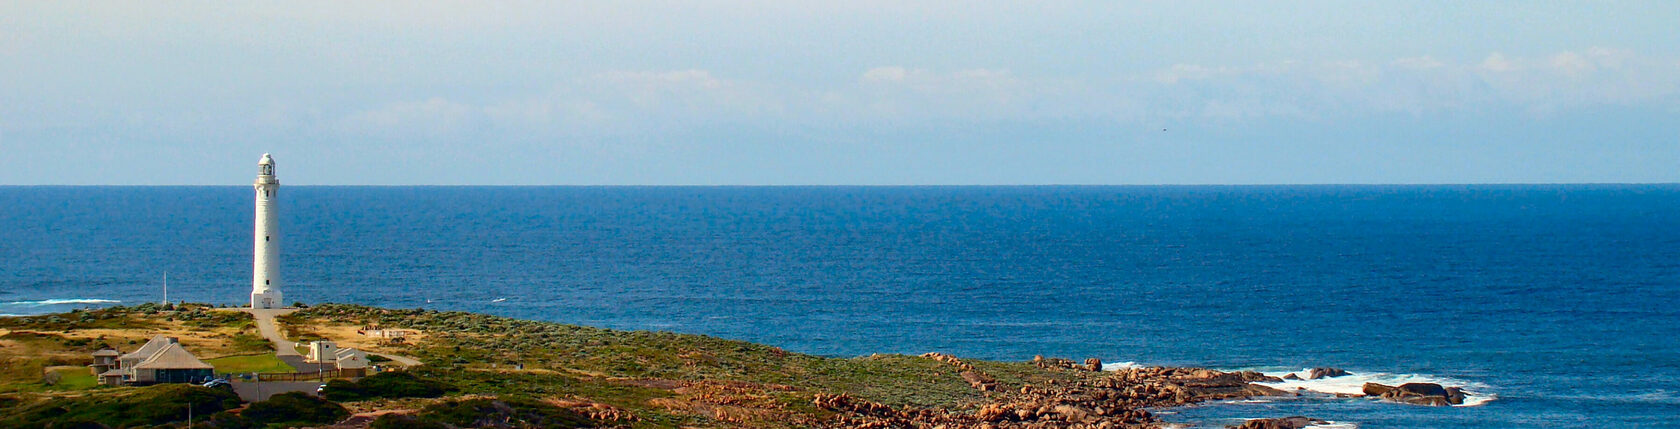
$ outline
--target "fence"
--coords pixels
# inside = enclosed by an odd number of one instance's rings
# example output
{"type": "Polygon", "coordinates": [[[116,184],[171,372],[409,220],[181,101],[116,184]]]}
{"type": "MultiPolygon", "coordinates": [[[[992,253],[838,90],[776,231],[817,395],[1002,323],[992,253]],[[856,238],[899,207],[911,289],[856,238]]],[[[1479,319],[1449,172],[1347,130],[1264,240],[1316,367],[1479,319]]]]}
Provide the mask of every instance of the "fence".
{"type": "Polygon", "coordinates": [[[285,381],[289,382],[306,381],[323,381],[336,378],[360,376],[359,371],[353,375],[349,371],[339,370],[332,370],[313,372],[279,373],[261,373],[257,374],[257,380],[265,382],[276,381],[285,381]]]}

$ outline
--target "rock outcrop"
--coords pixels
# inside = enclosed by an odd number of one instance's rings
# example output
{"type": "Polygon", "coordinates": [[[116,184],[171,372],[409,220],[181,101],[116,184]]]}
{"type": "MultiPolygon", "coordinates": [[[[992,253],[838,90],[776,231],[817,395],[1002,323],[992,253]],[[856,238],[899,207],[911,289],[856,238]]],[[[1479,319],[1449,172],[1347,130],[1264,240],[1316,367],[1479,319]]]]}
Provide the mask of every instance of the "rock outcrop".
{"type": "Polygon", "coordinates": [[[1241,429],[1300,429],[1312,425],[1329,423],[1327,421],[1300,416],[1271,419],[1256,419],[1247,421],[1241,425],[1233,426],[1228,426],[1228,428],[1241,429]]]}
{"type": "Polygon", "coordinates": [[[1307,380],[1314,380],[1324,378],[1329,378],[1345,376],[1351,374],[1343,369],[1322,367],[1320,368],[1312,368],[1308,373],[1307,380]]]}
{"type": "MultiPolygon", "coordinates": [[[[1043,429],[1110,429],[1154,427],[1160,421],[1147,408],[1175,406],[1210,400],[1280,395],[1285,393],[1251,382],[1280,380],[1255,372],[1226,372],[1195,368],[1137,368],[1111,372],[1093,372],[1090,368],[1100,369],[1101,361],[1089,360],[1083,366],[1064,359],[1036,358],[1033,362],[1042,368],[1054,369],[1056,375],[1039,381],[1008,386],[994,380],[994,388],[970,411],[889,406],[844,395],[818,394],[812,402],[814,406],[837,413],[823,426],[833,428],[934,428],[1043,429]]],[[[956,366],[961,374],[980,373],[973,367],[950,355],[933,353],[923,356],[956,366]]]]}
{"type": "Polygon", "coordinates": [[[948,354],[933,352],[922,355],[922,357],[931,359],[952,365],[960,371],[959,374],[965,381],[978,390],[985,392],[996,391],[998,384],[995,379],[989,375],[976,369],[972,365],[962,361],[954,356],[948,354]]]}
{"type": "Polygon", "coordinates": [[[1388,386],[1375,383],[1367,383],[1362,386],[1362,391],[1368,396],[1376,397],[1389,401],[1420,405],[1439,406],[1462,405],[1468,395],[1457,387],[1444,387],[1435,383],[1407,383],[1396,386],[1388,386]]]}

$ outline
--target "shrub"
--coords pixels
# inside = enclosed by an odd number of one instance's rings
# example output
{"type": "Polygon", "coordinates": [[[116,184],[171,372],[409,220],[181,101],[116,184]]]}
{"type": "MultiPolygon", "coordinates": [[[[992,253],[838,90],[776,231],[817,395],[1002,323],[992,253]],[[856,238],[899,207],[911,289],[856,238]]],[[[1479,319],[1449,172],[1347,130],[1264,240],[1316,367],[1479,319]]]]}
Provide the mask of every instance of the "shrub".
{"type": "Polygon", "coordinates": [[[348,417],[349,413],[343,406],[314,396],[299,392],[288,392],[273,396],[268,400],[251,404],[240,415],[258,425],[283,426],[298,426],[319,425],[335,423],[348,417]]]}
{"type": "Polygon", "coordinates": [[[461,427],[490,427],[571,428],[590,428],[599,426],[597,422],[570,410],[534,401],[522,399],[507,399],[479,398],[466,400],[444,402],[427,406],[418,413],[413,426],[388,426],[394,428],[432,428],[439,424],[461,427]]]}
{"type": "Polygon", "coordinates": [[[10,416],[0,417],[0,427],[15,428],[38,428],[79,427],[92,423],[113,427],[155,426],[187,420],[189,404],[194,415],[206,416],[236,407],[240,404],[239,398],[230,392],[183,384],[165,384],[136,389],[130,394],[99,394],[54,400],[12,411],[10,416]]]}
{"type": "Polygon", "coordinates": [[[326,398],[337,401],[356,401],[380,398],[407,398],[411,397],[430,398],[439,397],[451,390],[449,385],[439,382],[420,378],[408,372],[384,372],[355,381],[335,380],[329,381],[323,393],[326,398]]]}
{"type": "Polygon", "coordinates": [[[412,416],[395,414],[385,414],[376,419],[369,425],[369,429],[454,429],[449,426],[441,423],[422,421],[412,416]]]}

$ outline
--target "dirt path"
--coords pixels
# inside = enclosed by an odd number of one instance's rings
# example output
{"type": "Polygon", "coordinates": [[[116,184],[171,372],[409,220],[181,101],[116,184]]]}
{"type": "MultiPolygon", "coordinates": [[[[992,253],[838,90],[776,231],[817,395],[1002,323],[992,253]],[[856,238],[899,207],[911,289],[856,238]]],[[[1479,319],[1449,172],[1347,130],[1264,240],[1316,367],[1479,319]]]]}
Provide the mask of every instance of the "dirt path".
{"type": "MultiPolygon", "coordinates": [[[[253,315],[258,327],[259,332],[274,345],[277,358],[296,368],[300,372],[312,372],[320,370],[320,365],[305,362],[304,357],[297,352],[298,344],[285,338],[279,330],[275,318],[298,311],[294,308],[282,309],[241,309],[253,315]]],[[[409,357],[391,354],[369,352],[369,354],[384,357],[405,366],[416,366],[422,363],[417,360],[409,357]]]]}

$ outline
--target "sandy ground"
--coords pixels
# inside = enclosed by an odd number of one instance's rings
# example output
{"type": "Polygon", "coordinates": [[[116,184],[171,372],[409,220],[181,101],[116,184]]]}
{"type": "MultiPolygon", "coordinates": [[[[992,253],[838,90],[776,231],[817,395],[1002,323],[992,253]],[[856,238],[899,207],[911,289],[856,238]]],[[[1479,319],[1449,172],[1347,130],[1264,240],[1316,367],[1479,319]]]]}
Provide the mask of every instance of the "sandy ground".
{"type": "MultiPolygon", "coordinates": [[[[285,338],[279,329],[274,317],[295,312],[297,309],[244,309],[255,317],[260,333],[274,344],[279,358],[301,371],[310,371],[315,369],[313,364],[304,363],[303,358],[298,351],[301,345],[285,338]]],[[[379,348],[374,340],[356,333],[353,326],[319,326],[310,328],[338,344],[340,348],[356,348],[384,357],[406,366],[420,365],[419,361],[409,357],[387,353],[379,348]]],[[[416,333],[417,338],[409,339],[413,341],[424,337],[416,333]]]]}

